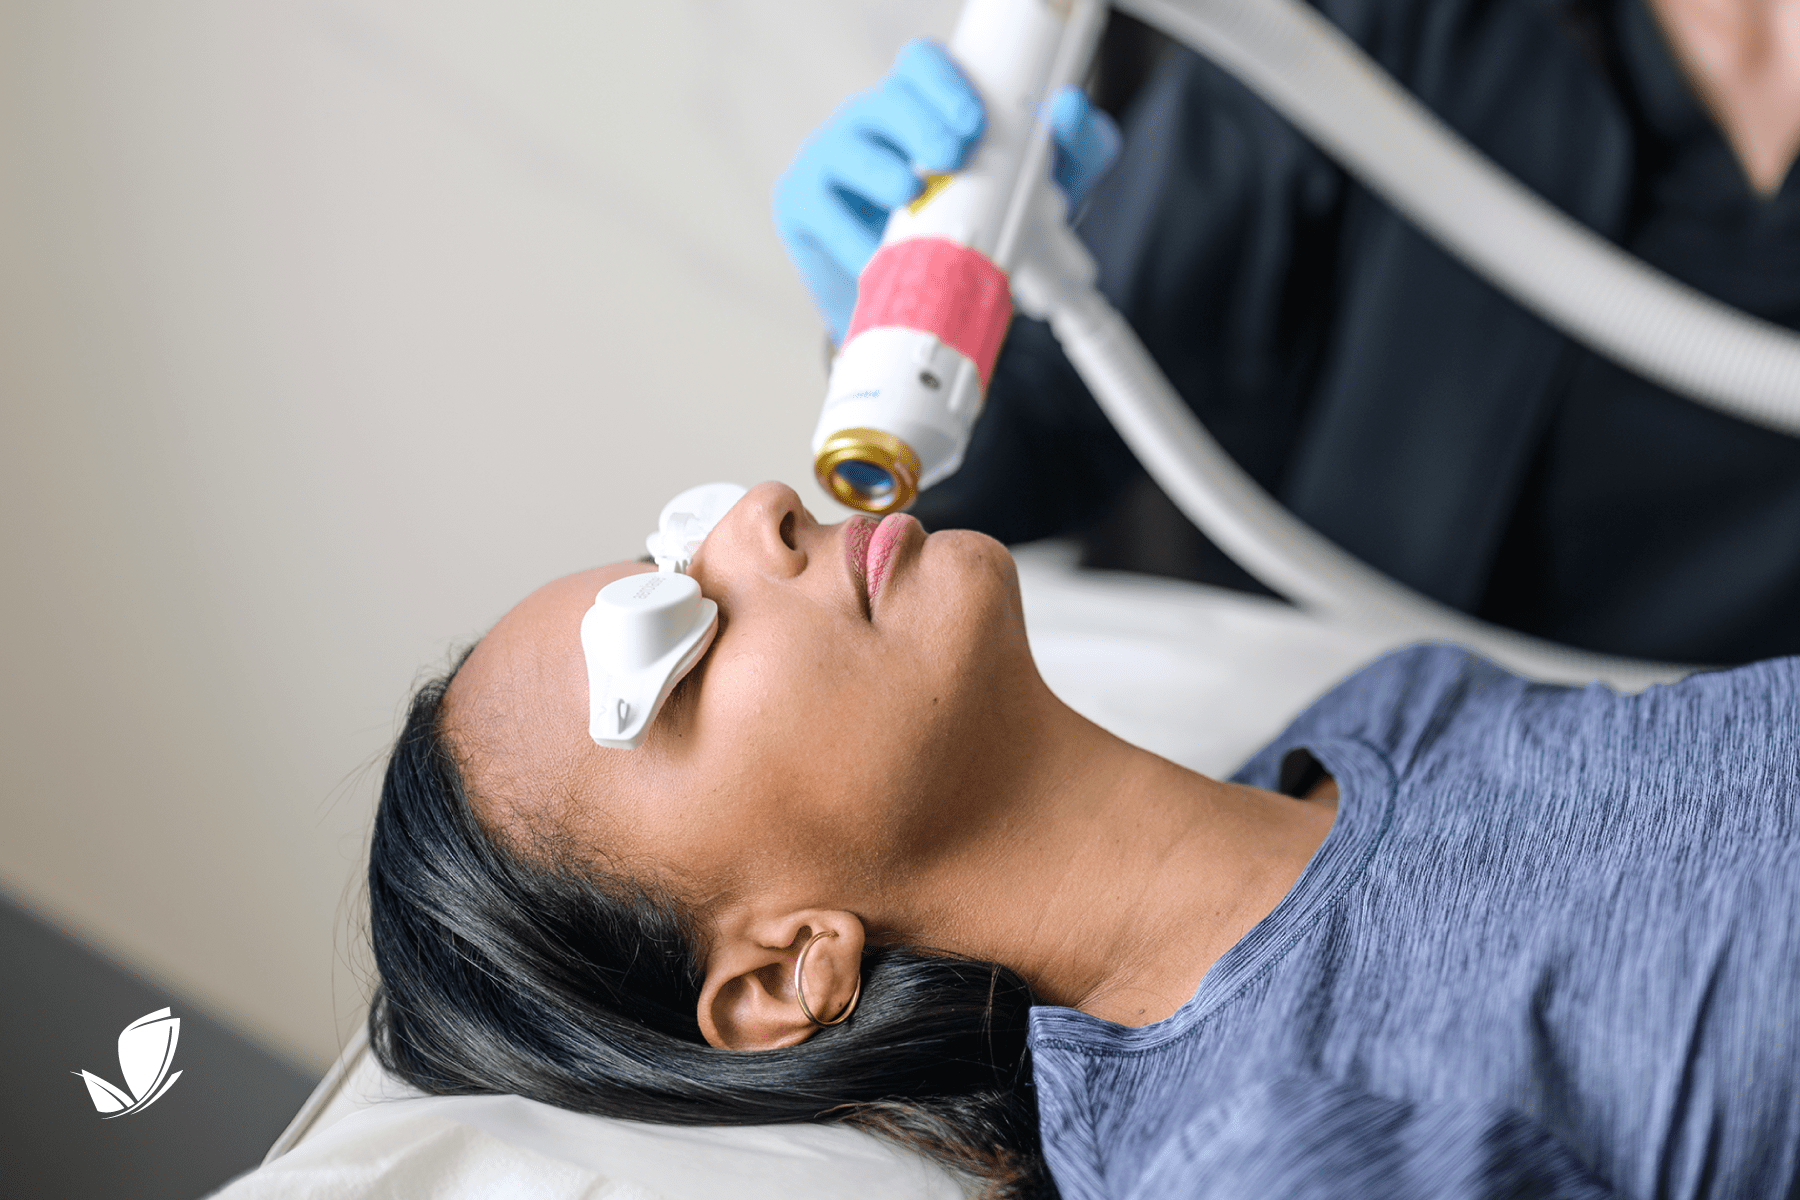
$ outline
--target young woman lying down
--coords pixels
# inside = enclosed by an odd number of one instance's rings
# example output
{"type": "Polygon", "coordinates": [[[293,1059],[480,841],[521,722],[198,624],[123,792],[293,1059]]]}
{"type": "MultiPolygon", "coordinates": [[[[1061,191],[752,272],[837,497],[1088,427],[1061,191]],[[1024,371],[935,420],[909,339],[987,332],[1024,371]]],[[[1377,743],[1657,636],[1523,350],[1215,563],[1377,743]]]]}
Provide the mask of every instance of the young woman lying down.
{"type": "Polygon", "coordinates": [[[717,638],[632,751],[590,741],[588,680],[578,628],[599,587],[645,564],[604,566],[543,586],[506,615],[451,674],[416,696],[386,774],[369,864],[373,938],[381,979],[370,1028],[386,1069],[430,1093],[509,1092],[586,1113],[680,1123],[843,1122],[895,1137],[983,1180],[993,1197],[1789,1197],[1800,1187],[1800,659],[1769,662],[1628,696],[1532,685],[1450,647],[1415,648],[1378,661],[1326,695],[1229,781],[1205,778],[1119,741],[1058,702],[1032,665],[1011,557],[985,536],[923,531],[907,518],[818,525],[787,487],[765,483],[737,502],[704,542],[689,571],[722,612],[717,638]]]}

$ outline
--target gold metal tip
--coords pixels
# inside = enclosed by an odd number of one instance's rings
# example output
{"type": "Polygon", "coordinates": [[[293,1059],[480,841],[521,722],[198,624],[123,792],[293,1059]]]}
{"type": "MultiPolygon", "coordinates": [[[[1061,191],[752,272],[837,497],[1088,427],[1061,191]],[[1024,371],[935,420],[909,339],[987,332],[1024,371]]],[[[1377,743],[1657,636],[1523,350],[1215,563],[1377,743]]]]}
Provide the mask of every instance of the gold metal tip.
{"type": "Polygon", "coordinates": [[[839,501],[847,506],[871,513],[899,512],[908,507],[916,496],[921,469],[918,457],[906,443],[886,432],[867,428],[853,428],[840,431],[826,440],[815,459],[815,473],[821,484],[839,501]],[[882,482],[876,486],[846,478],[840,467],[852,463],[865,465],[866,472],[882,482]]]}

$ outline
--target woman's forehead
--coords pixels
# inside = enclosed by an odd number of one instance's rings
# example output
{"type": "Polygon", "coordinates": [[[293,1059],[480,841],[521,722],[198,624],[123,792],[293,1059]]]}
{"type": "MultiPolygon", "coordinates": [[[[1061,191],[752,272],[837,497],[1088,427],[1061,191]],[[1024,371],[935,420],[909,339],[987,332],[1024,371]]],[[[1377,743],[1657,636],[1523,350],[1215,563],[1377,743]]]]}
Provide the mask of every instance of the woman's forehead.
{"type": "Polygon", "coordinates": [[[446,696],[446,717],[452,727],[484,739],[495,735],[525,748],[568,740],[572,736],[586,742],[588,697],[586,665],[580,638],[580,622],[600,589],[617,578],[654,569],[643,562],[621,562],[591,569],[558,579],[535,590],[506,614],[478,644],[453,681],[446,696]]]}

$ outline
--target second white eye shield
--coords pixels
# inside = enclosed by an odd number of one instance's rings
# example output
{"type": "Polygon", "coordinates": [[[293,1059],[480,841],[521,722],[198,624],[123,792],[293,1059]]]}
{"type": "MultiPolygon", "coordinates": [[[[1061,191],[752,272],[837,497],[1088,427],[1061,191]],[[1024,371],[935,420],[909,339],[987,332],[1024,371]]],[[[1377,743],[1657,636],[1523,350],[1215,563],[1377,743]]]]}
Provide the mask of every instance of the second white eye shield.
{"type": "Polygon", "coordinates": [[[702,596],[698,583],[684,572],[709,532],[747,491],[733,483],[713,483],[685,490],[663,507],[656,530],[645,541],[659,569],[620,578],[602,588],[581,623],[581,639],[587,666],[590,696],[590,737],[599,746],[632,750],[642,743],[655,716],[679,680],[698,663],[711,644],[718,627],[718,604],[702,596]]]}

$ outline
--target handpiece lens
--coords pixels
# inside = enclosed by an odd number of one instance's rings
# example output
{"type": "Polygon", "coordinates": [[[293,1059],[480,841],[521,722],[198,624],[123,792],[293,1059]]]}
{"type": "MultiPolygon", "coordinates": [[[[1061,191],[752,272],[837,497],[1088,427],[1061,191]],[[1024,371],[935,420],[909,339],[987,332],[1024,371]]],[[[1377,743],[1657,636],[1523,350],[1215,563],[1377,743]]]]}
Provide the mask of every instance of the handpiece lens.
{"type": "Polygon", "coordinates": [[[698,663],[711,644],[718,628],[718,607],[685,572],[708,533],[746,491],[736,485],[716,482],[687,490],[665,505],[656,530],[645,541],[658,566],[656,572],[628,575],[601,588],[581,624],[581,639],[587,666],[590,695],[590,737],[599,746],[632,750],[642,743],[656,715],[679,680],[698,663]]]}
{"type": "Polygon", "coordinates": [[[921,467],[917,456],[905,442],[879,429],[856,428],[841,431],[823,441],[816,458],[815,471],[820,481],[839,503],[867,512],[903,511],[916,496],[921,467]]]}

